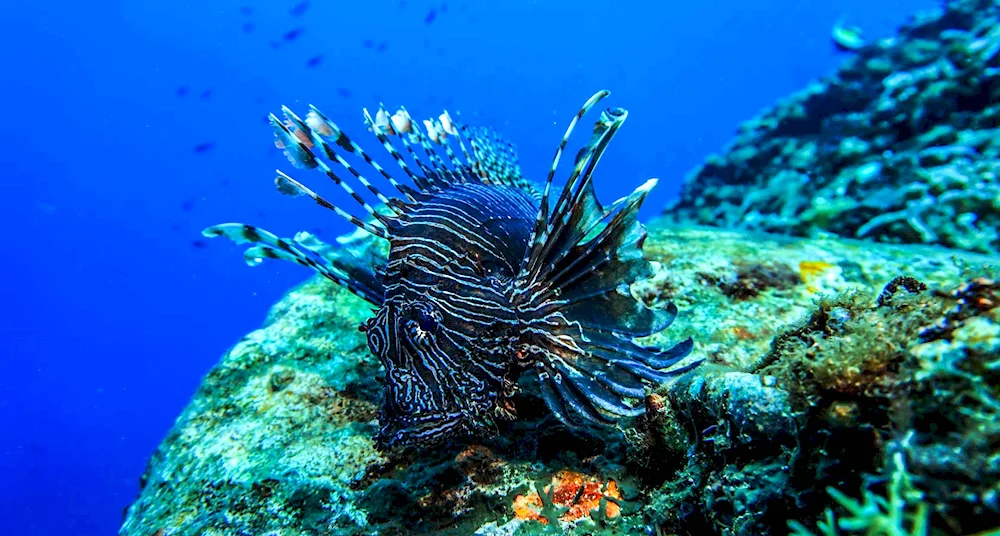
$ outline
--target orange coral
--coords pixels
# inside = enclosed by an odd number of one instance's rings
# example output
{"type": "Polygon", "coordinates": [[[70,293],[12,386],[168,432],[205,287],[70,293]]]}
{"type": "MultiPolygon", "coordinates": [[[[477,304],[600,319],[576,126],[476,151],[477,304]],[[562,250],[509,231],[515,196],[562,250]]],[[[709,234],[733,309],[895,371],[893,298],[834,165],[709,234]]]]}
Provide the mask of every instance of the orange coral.
{"type": "MultiPolygon", "coordinates": [[[[609,480],[605,483],[596,477],[569,470],[561,470],[553,476],[550,484],[543,489],[546,495],[551,494],[551,500],[554,505],[569,508],[559,519],[563,521],[571,521],[590,516],[591,511],[598,509],[603,497],[621,500],[621,495],[614,480],[609,480]]],[[[533,491],[526,495],[519,495],[515,498],[513,506],[516,517],[523,520],[535,520],[545,524],[549,522],[541,515],[543,501],[537,492],[533,491]]],[[[605,513],[609,518],[618,517],[621,512],[620,507],[615,502],[607,500],[605,513]]]]}

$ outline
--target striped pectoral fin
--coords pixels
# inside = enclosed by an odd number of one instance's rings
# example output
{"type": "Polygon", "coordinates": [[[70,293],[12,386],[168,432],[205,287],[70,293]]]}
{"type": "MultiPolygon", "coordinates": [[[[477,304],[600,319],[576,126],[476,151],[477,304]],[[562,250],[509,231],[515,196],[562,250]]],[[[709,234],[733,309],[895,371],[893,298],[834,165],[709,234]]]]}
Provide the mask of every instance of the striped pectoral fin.
{"type": "Polygon", "coordinates": [[[367,270],[360,261],[333,255],[319,255],[314,248],[318,247],[315,237],[308,235],[311,239],[300,237],[291,240],[281,238],[263,229],[240,223],[225,223],[206,228],[202,233],[206,237],[224,236],[238,244],[251,244],[244,254],[247,265],[256,266],[265,258],[280,259],[296,263],[309,268],[369,302],[378,305],[383,302],[384,290],[375,273],[367,270]]]}
{"type": "Polygon", "coordinates": [[[582,353],[571,358],[539,359],[537,366],[539,384],[543,399],[558,419],[570,426],[609,424],[622,417],[637,417],[645,411],[642,400],[651,389],[672,377],[688,371],[699,365],[700,361],[696,360],[677,366],[691,351],[690,339],[668,350],[662,351],[639,347],[629,342],[622,342],[631,346],[632,355],[582,345],[582,353]]]}
{"type": "Polygon", "coordinates": [[[690,338],[666,350],[636,345],[627,337],[610,333],[582,330],[586,335],[567,345],[565,335],[544,337],[550,340],[534,347],[542,350],[534,355],[542,397],[558,419],[571,427],[608,424],[622,417],[635,417],[645,412],[642,400],[651,389],[673,377],[690,370],[700,364],[700,360],[683,361],[689,356],[693,346],[690,338]]]}
{"type": "Polygon", "coordinates": [[[621,417],[636,417],[645,411],[640,401],[645,396],[648,380],[626,367],[621,367],[584,353],[571,358],[558,357],[553,359],[540,358],[537,365],[540,390],[543,398],[556,417],[569,426],[596,426],[612,424],[621,417]]]}

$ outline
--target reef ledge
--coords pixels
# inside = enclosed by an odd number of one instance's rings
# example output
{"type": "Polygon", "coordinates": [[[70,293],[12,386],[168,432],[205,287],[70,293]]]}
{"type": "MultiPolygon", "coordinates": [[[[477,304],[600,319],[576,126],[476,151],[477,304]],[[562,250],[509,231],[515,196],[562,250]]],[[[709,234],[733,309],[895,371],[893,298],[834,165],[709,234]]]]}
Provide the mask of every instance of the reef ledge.
{"type": "Polygon", "coordinates": [[[382,371],[357,328],[369,311],[362,301],[316,276],[292,291],[273,307],[263,327],[242,338],[212,369],[148,463],[136,501],[127,509],[120,535],[519,534],[843,534],[893,521],[904,531],[926,521],[932,534],[971,534],[1000,526],[1000,312],[999,257],[929,246],[892,245],[831,238],[799,238],[696,227],[676,227],[653,222],[644,250],[658,264],[656,276],[631,287],[649,306],[672,300],[682,311],[671,329],[644,342],[663,346],[691,335],[704,365],[649,395],[646,414],[596,436],[573,431],[558,424],[527,388],[517,402],[520,420],[491,440],[387,458],[373,447],[382,371]]]}

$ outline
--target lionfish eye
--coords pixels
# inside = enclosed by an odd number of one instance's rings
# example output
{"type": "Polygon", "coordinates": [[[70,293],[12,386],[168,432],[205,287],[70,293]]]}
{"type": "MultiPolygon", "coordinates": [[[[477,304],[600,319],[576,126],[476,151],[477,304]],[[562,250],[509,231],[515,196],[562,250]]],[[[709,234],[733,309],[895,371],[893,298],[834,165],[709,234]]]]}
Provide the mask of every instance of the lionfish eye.
{"type": "Polygon", "coordinates": [[[436,328],[441,317],[431,304],[423,302],[412,302],[407,306],[409,319],[406,324],[413,329],[418,329],[424,332],[433,332],[436,328]]]}
{"type": "Polygon", "coordinates": [[[422,311],[418,314],[417,321],[419,326],[421,330],[428,332],[433,331],[437,325],[437,321],[433,314],[429,311],[422,311]]]}

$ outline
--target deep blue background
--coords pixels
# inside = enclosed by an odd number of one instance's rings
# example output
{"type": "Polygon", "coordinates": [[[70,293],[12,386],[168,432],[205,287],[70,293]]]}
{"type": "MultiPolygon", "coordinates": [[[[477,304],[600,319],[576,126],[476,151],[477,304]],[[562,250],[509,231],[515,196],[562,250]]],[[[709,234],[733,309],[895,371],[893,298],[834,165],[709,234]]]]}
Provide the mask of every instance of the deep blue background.
{"type": "MultiPolygon", "coordinates": [[[[6,111],[0,134],[0,223],[4,232],[0,244],[0,357],[0,534],[111,534],[117,530],[123,508],[133,499],[144,464],[207,371],[234,341],[260,324],[268,307],[287,289],[310,275],[305,269],[275,262],[250,270],[236,248],[218,240],[196,249],[201,227],[224,221],[248,221],[287,235],[299,229],[323,228],[328,238],[348,228],[317,206],[276,194],[272,182],[275,167],[291,168],[271,146],[271,133],[262,118],[283,103],[301,111],[310,102],[373,148],[361,125],[360,107],[404,104],[419,117],[438,114],[443,106],[462,111],[465,120],[495,126],[518,145],[525,174],[541,178],[570,115],[598,88],[613,90],[608,105],[628,107],[632,115],[600,166],[596,182],[600,197],[610,202],[653,175],[662,178],[643,213],[652,216],[676,193],[684,174],[710,152],[720,151],[740,122],[817,76],[831,72],[842,58],[828,43],[829,28],[844,11],[872,37],[887,35],[912,12],[936,6],[934,0],[809,2],[798,0],[703,0],[698,2],[563,0],[447,1],[447,10],[424,0],[314,1],[300,20],[288,13],[297,0],[76,2],[6,0],[0,20],[0,99],[6,111]],[[268,44],[299,25],[306,29],[297,40],[275,48],[268,44]],[[318,68],[306,68],[307,58],[324,55],[318,68]],[[198,154],[192,148],[211,141],[215,148],[198,154]],[[437,9],[435,21],[424,24],[431,7],[437,9]]],[[[322,190],[348,208],[341,191],[322,190]]],[[[297,173],[316,185],[322,175],[297,173]]]]}

